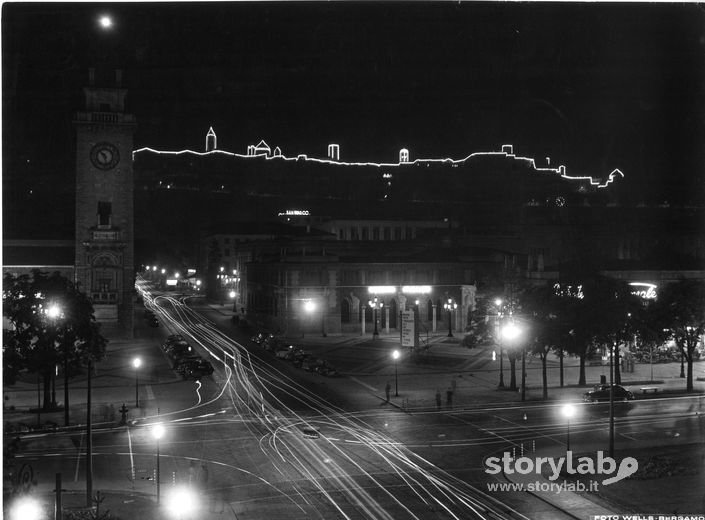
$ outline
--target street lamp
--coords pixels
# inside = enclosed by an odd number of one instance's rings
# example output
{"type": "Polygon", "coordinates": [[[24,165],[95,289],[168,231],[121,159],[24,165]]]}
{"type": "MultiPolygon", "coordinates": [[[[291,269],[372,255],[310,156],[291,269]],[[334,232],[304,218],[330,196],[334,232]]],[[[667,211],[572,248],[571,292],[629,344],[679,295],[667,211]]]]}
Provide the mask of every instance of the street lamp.
{"type": "Polygon", "coordinates": [[[451,315],[451,311],[457,309],[457,303],[454,302],[452,298],[448,298],[448,302],[444,304],[444,308],[447,310],[448,314],[448,326],[449,328],[447,337],[453,337],[452,330],[451,315]]]}
{"type": "Polygon", "coordinates": [[[133,363],[132,363],[135,369],[135,407],[139,409],[138,387],[138,370],[140,367],[142,363],[141,358],[137,357],[133,359],[133,363]]]}
{"type": "Polygon", "coordinates": [[[9,520],[39,520],[45,517],[43,509],[36,498],[29,496],[21,496],[10,506],[9,513],[9,520]]]}
{"type": "Polygon", "coordinates": [[[156,423],[152,428],[152,434],[156,441],[156,491],[157,503],[159,506],[160,500],[160,440],[165,432],[165,427],[160,423],[156,423]]]}
{"type": "MultiPolygon", "coordinates": [[[[316,305],[314,301],[310,299],[308,299],[304,301],[304,305],[303,306],[304,310],[309,317],[312,316],[312,315],[316,308],[316,305]]],[[[306,321],[301,328],[305,330],[305,328],[308,323],[306,321]]],[[[304,335],[304,333],[302,329],[302,338],[304,335]]],[[[308,318],[309,320],[312,318],[308,318]]]]}
{"type": "Polygon", "coordinates": [[[504,388],[503,362],[503,344],[500,333],[500,319],[502,315],[502,301],[500,298],[496,298],[494,302],[497,310],[496,316],[495,327],[496,336],[498,340],[499,346],[499,382],[498,386],[501,388],[504,388]]]}
{"type": "Polygon", "coordinates": [[[562,415],[566,418],[567,426],[567,447],[566,451],[570,451],[570,419],[576,414],[576,409],[574,405],[570,404],[566,404],[562,406],[561,411],[562,415]]]}
{"type": "MultiPolygon", "coordinates": [[[[68,379],[69,357],[69,342],[63,340],[64,368],[63,366],[64,374],[64,418],[65,426],[69,426],[69,394],[68,379]]],[[[60,305],[53,303],[46,309],[46,316],[55,322],[59,319],[63,317],[63,311],[60,305]]],[[[58,375],[58,369],[54,376],[58,375]]]]}
{"type": "MultiPolygon", "coordinates": [[[[503,341],[504,340],[510,343],[519,337],[521,330],[513,321],[504,325],[501,332],[503,341]]],[[[521,400],[523,401],[525,398],[525,350],[522,348],[522,389],[521,400]]],[[[512,383],[516,380],[514,377],[514,372],[512,369],[512,383]]],[[[512,391],[515,389],[514,383],[512,384],[512,391]]]]}
{"type": "Polygon", "coordinates": [[[379,334],[378,329],[377,320],[378,322],[377,315],[377,310],[383,308],[384,304],[383,302],[379,301],[376,295],[373,300],[368,301],[369,306],[373,309],[373,318],[374,324],[373,339],[377,338],[379,334]]]}
{"type": "Polygon", "coordinates": [[[171,489],[165,496],[165,508],[170,517],[178,519],[187,518],[194,514],[198,506],[198,496],[193,490],[183,486],[179,486],[171,489]]]}
{"type": "Polygon", "coordinates": [[[395,369],[395,396],[398,397],[398,377],[397,362],[400,356],[400,354],[399,350],[394,350],[392,353],[392,358],[394,359],[395,369]]]}

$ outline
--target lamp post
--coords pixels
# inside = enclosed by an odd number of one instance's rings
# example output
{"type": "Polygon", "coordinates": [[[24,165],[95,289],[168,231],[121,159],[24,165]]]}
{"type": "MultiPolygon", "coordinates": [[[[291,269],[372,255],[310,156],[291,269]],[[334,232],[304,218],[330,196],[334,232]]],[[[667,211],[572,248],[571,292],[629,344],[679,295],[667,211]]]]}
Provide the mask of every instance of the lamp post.
{"type": "MultiPolygon", "coordinates": [[[[316,308],[316,304],[313,300],[307,299],[304,303],[304,309],[308,316],[311,317],[316,308]]],[[[302,329],[302,338],[304,334],[303,330],[302,329]]]]}
{"type": "Polygon", "coordinates": [[[160,500],[160,440],[165,432],[164,426],[160,423],[156,423],[152,428],[152,434],[156,441],[156,493],[157,503],[159,506],[160,500]]]}
{"type": "Polygon", "coordinates": [[[373,339],[376,339],[379,335],[377,322],[378,318],[377,310],[383,308],[384,304],[383,302],[379,301],[376,295],[373,300],[368,301],[369,306],[373,309],[373,316],[374,326],[373,335],[373,339]]]}
{"type": "MultiPolygon", "coordinates": [[[[516,339],[521,334],[521,329],[512,321],[503,326],[501,331],[502,339],[510,343],[516,339]]],[[[523,401],[525,396],[524,391],[525,381],[524,352],[522,349],[522,399],[523,401]]],[[[512,386],[512,390],[514,390],[516,386],[512,386]]],[[[514,375],[514,371],[512,371],[512,375],[514,375]]]]}
{"type": "Polygon", "coordinates": [[[448,311],[448,326],[449,328],[447,337],[453,337],[452,330],[451,311],[457,309],[457,303],[454,302],[452,298],[448,298],[448,302],[444,304],[444,308],[448,311]]]}
{"type": "Polygon", "coordinates": [[[562,415],[566,418],[567,428],[567,435],[566,440],[567,440],[566,444],[567,446],[566,451],[570,451],[570,420],[575,414],[576,410],[574,405],[570,404],[566,404],[562,406],[561,411],[562,415]]]}
{"type": "Polygon", "coordinates": [[[226,282],[225,279],[225,275],[224,273],[225,267],[220,265],[219,269],[219,273],[217,277],[219,281],[218,293],[221,306],[224,306],[224,294],[226,282]]]}
{"type": "Polygon", "coordinates": [[[397,362],[400,356],[400,354],[399,350],[394,350],[392,353],[392,358],[394,359],[395,371],[395,397],[398,397],[398,375],[397,362]]]}
{"type": "Polygon", "coordinates": [[[142,363],[141,358],[137,357],[133,359],[133,363],[132,363],[135,369],[135,408],[139,408],[138,384],[138,370],[140,367],[142,363]]]}
{"type": "Polygon", "coordinates": [[[613,345],[611,343],[610,345],[609,359],[610,371],[609,418],[609,456],[614,458],[615,427],[614,416],[614,387],[613,364],[613,345]]]}
{"type": "Polygon", "coordinates": [[[502,309],[501,307],[502,303],[501,299],[497,298],[494,303],[497,308],[496,321],[495,320],[496,333],[499,345],[499,382],[498,386],[501,388],[504,388],[503,359],[503,345],[501,336],[500,331],[500,319],[502,315],[502,309]]]}
{"type": "MultiPolygon", "coordinates": [[[[57,337],[58,336],[57,323],[63,316],[62,308],[54,302],[48,304],[44,312],[46,316],[52,325],[52,331],[51,340],[53,345],[56,345],[57,337]]],[[[64,382],[65,422],[68,426],[68,378],[67,374],[68,360],[68,350],[66,342],[62,341],[64,348],[64,382]]],[[[56,365],[51,380],[51,405],[52,409],[57,409],[56,398],[56,379],[58,375],[58,365],[56,365]]]]}
{"type": "Polygon", "coordinates": [[[87,400],[86,423],[86,507],[92,507],[93,503],[93,484],[92,445],[92,399],[91,376],[93,369],[93,364],[92,353],[89,353],[87,364],[87,400]]]}

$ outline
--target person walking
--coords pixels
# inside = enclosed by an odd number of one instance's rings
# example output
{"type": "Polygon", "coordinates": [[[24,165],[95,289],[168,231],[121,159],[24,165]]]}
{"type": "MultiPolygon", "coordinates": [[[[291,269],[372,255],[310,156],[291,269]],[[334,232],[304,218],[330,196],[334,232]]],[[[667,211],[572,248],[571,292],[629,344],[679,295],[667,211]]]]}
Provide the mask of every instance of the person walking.
{"type": "Polygon", "coordinates": [[[436,400],[437,410],[439,411],[441,410],[442,400],[440,389],[437,388],[436,393],[436,400]]]}
{"type": "Polygon", "coordinates": [[[448,388],[446,393],[447,397],[446,404],[448,409],[452,409],[453,392],[452,388],[448,388]]]}
{"type": "Polygon", "coordinates": [[[391,385],[389,381],[388,380],[385,387],[386,401],[387,402],[389,402],[390,398],[391,385]]]}

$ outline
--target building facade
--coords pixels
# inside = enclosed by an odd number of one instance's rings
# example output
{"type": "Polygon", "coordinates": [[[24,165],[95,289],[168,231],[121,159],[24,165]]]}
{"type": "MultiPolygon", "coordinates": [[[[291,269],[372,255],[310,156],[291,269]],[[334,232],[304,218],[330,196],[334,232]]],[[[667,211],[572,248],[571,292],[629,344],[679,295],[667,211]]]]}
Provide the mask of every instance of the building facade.
{"type": "Polygon", "coordinates": [[[75,216],[75,280],[80,290],[88,294],[93,303],[96,319],[109,331],[113,329],[120,334],[132,336],[134,280],[134,178],[132,162],[133,138],[136,127],[136,117],[125,112],[126,89],[122,88],[122,72],[117,70],[114,77],[102,78],[91,68],[88,85],[84,88],[85,109],[75,113],[73,121],[76,132],[76,193],[75,216]]]}

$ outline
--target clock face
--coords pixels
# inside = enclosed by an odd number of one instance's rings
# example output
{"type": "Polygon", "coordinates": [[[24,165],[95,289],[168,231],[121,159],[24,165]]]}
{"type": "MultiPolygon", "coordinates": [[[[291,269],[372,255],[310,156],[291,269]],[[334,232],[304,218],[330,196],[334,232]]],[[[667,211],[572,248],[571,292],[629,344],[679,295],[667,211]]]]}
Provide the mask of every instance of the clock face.
{"type": "Polygon", "coordinates": [[[110,143],[106,142],[101,142],[93,146],[90,153],[90,158],[93,165],[97,168],[103,170],[109,170],[115,167],[118,163],[120,159],[117,147],[110,143]]]}

